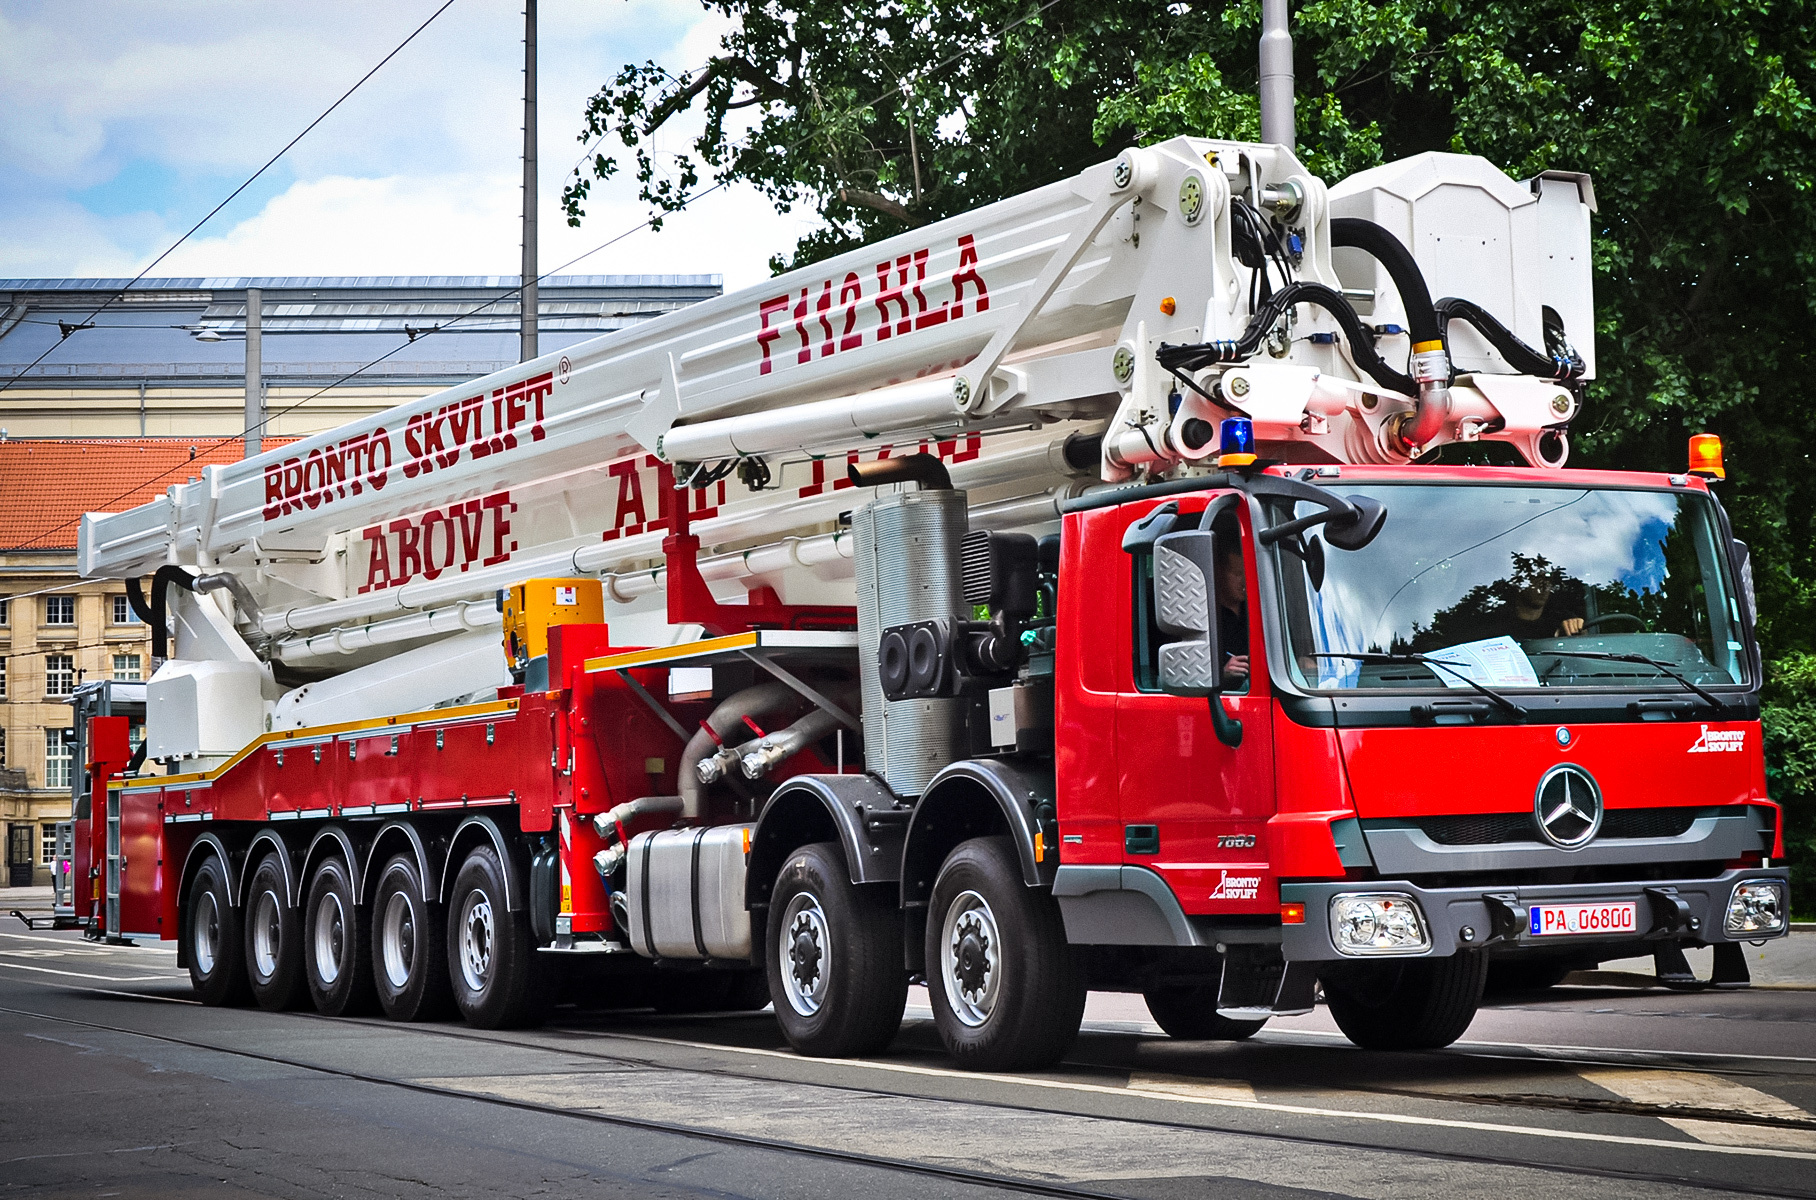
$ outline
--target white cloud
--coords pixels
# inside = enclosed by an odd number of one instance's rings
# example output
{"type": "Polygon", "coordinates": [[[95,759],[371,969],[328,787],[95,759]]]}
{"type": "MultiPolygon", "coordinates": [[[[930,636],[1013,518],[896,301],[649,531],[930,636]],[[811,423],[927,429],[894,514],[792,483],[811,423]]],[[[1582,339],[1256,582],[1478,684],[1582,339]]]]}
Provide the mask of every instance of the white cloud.
{"type": "MultiPolygon", "coordinates": [[[[301,6],[248,5],[238,0],[93,0],[75,22],[61,3],[12,3],[0,19],[0,275],[134,274],[434,11],[441,0],[321,0],[301,6]],[[143,196],[119,181],[128,167],[153,181],[143,196]]],[[[517,273],[522,9],[508,0],[461,0],[288,155],[273,178],[285,191],[239,201],[158,267],[156,274],[517,273]]],[[[715,51],[726,20],[692,0],[542,0],[540,33],[541,263],[545,272],[645,218],[625,177],[595,187],[582,229],[570,229],[556,204],[566,173],[578,156],[584,101],[623,64],[653,58],[676,72],[696,67],[715,51]]],[[[722,273],[733,287],[765,277],[769,255],[787,252],[812,222],[779,213],[750,188],[715,193],[653,235],[645,231],[572,268],[577,273],[722,273]]],[[[692,131],[677,127],[660,144],[680,150],[692,131]]]]}

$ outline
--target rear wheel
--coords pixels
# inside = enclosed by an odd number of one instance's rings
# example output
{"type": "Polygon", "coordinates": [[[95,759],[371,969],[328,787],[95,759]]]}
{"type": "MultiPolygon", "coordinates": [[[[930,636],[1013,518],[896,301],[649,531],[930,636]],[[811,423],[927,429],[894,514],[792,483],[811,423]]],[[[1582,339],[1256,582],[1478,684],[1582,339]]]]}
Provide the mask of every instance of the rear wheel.
{"type": "Polygon", "coordinates": [[[1330,1013],[1346,1037],[1364,1048],[1394,1050],[1433,1049],[1447,1046],[1462,1036],[1473,1020],[1482,996],[1489,962],[1481,951],[1462,951],[1448,957],[1379,962],[1333,964],[1320,976],[1330,1013]]]}
{"type": "Polygon", "coordinates": [[[225,869],[219,858],[211,856],[201,865],[191,883],[187,915],[181,931],[183,953],[196,994],[204,1004],[212,1006],[243,1005],[251,999],[241,948],[240,914],[232,905],[225,869]]]}
{"type": "Polygon", "coordinates": [[[1057,1062],[1077,1035],[1085,1001],[1085,984],[1066,939],[1059,907],[1049,892],[1024,884],[1011,842],[995,836],[962,842],[947,858],[932,891],[925,946],[929,990],[936,1026],[947,1049],[962,1066],[990,1070],[1027,1069],[1057,1062]]]}
{"type": "Polygon", "coordinates": [[[1219,988],[1215,985],[1161,987],[1144,993],[1146,1004],[1156,1023],[1171,1037],[1178,1040],[1201,1041],[1206,1040],[1233,1041],[1249,1039],[1266,1024],[1266,1020],[1234,1020],[1218,1015],[1216,1008],[1219,988]]]}
{"type": "Polygon", "coordinates": [[[387,1016],[398,1021],[430,1020],[445,1015],[449,1006],[449,984],[443,945],[443,925],[438,907],[424,898],[421,874],[413,857],[399,854],[384,865],[374,893],[371,940],[372,972],[379,1003],[387,1016]]]}
{"type": "Polygon", "coordinates": [[[288,905],[285,870],[276,852],[265,855],[253,872],[247,887],[243,939],[248,983],[259,1006],[273,1012],[296,1006],[303,994],[301,924],[297,910],[288,905]]]}
{"type": "Polygon", "coordinates": [[[509,912],[506,900],[505,870],[494,848],[486,844],[471,851],[456,876],[449,912],[447,948],[449,974],[456,1004],[470,1024],[487,1029],[512,1028],[541,1023],[546,1007],[545,971],[539,958],[528,910],[509,912]]]}
{"type": "Polygon", "coordinates": [[[316,1011],[328,1016],[352,1015],[369,1011],[375,1000],[368,929],[357,908],[349,868],[339,858],[325,858],[314,871],[304,909],[303,942],[304,975],[316,1011]]]}
{"type": "Polygon", "coordinates": [[[852,884],[841,852],[834,843],[817,843],[797,849],[783,865],[772,893],[767,928],[767,974],[779,1025],[792,1047],[801,1054],[828,1057],[873,1054],[886,1048],[899,1030],[907,992],[900,916],[888,893],[852,884]]]}

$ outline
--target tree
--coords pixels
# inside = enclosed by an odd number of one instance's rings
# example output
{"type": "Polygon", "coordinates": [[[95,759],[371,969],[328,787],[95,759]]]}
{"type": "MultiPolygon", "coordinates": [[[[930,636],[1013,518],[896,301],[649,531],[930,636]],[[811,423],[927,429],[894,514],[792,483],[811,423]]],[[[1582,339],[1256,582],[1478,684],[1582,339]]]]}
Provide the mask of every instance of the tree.
{"type": "MultiPolygon", "coordinates": [[[[1816,300],[1816,105],[1816,4],[1808,0],[1472,0],[1310,0],[1294,12],[1301,157],[1327,179],[1426,149],[1480,153],[1520,179],[1547,168],[1591,171],[1600,207],[1595,236],[1599,374],[1573,436],[1575,463],[1680,470],[1689,432],[1721,432],[1733,459],[1724,498],[1752,552],[1767,656],[1816,649],[1816,493],[1811,422],[1799,412],[1812,378],[1810,319],[1816,300]]],[[[1254,138],[1258,0],[1220,6],[1177,0],[885,0],[874,8],[821,0],[712,0],[736,25],[710,63],[682,78],[648,65],[626,67],[590,101],[583,139],[615,139],[634,160],[644,196],[661,212],[678,208],[703,175],[752,182],[783,206],[812,205],[825,224],[773,264],[799,264],[1062,177],[1127,145],[1184,133],[1254,138]],[[650,137],[691,109],[706,122],[688,153],[664,161],[650,151],[650,137]]],[[[566,192],[571,221],[582,217],[588,182],[616,170],[617,156],[602,149],[566,192]]]]}

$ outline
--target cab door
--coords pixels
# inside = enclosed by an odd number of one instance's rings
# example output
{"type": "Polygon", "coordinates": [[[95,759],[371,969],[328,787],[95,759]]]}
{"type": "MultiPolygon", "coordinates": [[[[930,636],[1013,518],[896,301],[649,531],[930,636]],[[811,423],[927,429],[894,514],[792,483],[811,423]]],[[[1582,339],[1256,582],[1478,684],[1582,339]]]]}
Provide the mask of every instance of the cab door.
{"type": "MultiPolygon", "coordinates": [[[[1189,914],[1277,913],[1277,884],[1266,868],[1266,820],[1275,812],[1270,699],[1251,529],[1245,500],[1228,492],[1229,501],[1212,496],[1209,503],[1234,514],[1241,539],[1246,590],[1250,672],[1248,684],[1211,698],[1168,695],[1158,689],[1157,650],[1168,638],[1155,626],[1152,599],[1152,546],[1132,549],[1118,569],[1126,573],[1128,605],[1120,617],[1129,630],[1128,653],[1120,665],[1116,717],[1119,812],[1124,831],[1124,864],[1145,866],[1160,872],[1189,914]],[[1219,739],[1209,705],[1218,703],[1242,726],[1239,744],[1231,747],[1219,739]]],[[[1206,504],[1196,496],[1179,502],[1178,528],[1196,528],[1206,504]]],[[[1152,501],[1123,505],[1126,528],[1161,507],[1152,501]]]]}

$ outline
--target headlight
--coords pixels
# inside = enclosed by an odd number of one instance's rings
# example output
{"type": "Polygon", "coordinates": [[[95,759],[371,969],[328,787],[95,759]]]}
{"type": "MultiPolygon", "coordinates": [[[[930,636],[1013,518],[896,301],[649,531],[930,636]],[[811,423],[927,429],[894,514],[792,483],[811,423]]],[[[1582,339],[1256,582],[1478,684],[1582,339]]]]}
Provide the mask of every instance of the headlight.
{"type": "Polygon", "coordinates": [[[1734,937],[1778,933],[1785,929],[1785,896],[1783,883],[1775,881],[1756,881],[1742,881],[1734,888],[1727,910],[1724,932],[1734,937]]]}
{"type": "Polygon", "coordinates": [[[1336,950],[1347,955],[1377,955],[1414,954],[1428,950],[1431,944],[1422,912],[1411,896],[1395,893],[1346,894],[1333,897],[1330,908],[1331,937],[1336,950]]]}

